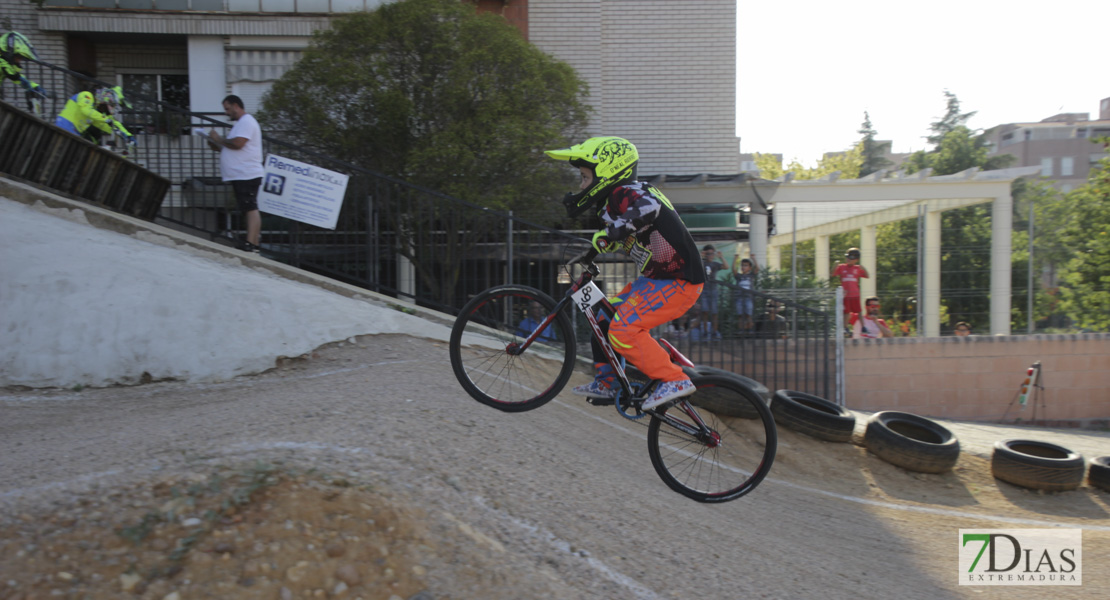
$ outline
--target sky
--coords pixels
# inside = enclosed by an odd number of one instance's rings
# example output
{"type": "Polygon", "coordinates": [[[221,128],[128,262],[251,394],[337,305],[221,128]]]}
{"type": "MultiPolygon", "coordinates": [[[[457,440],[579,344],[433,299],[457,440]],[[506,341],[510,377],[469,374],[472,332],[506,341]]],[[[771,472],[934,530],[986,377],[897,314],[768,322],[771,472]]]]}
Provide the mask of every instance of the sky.
{"type": "Polygon", "coordinates": [[[1110,55],[1104,30],[1110,22],[1110,0],[1059,0],[1052,2],[1024,0],[935,0],[925,3],[864,0],[775,2],[738,0],[737,132],[741,152],[783,154],[784,164],[797,157],[804,166],[813,167],[824,152],[846,150],[862,137],[858,132],[868,111],[878,139],[893,140],[893,152],[909,152],[925,149],[929,126],[946,111],[945,89],[957,95],[963,112],[977,111],[968,126],[981,130],[1004,123],[1037,121],[1064,112],[1088,113],[1097,120],[1100,99],[1110,97],[1110,79],[1106,75],[1110,55]]]}
{"type": "Polygon", "coordinates": [[[278,356],[297,357],[329,342],[342,342],[358,335],[400,333],[447,341],[450,329],[421,318],[247,267],[238,260],[173,246],[169,239],[144,232],[137,238],[87,225],[83,211],[41,210],[0,197],[0,328],[0,386],[67,387],[138,383],[145,371],[155,379],[170,378],[193,382],[213,382],[272,369],[278,356]]]}

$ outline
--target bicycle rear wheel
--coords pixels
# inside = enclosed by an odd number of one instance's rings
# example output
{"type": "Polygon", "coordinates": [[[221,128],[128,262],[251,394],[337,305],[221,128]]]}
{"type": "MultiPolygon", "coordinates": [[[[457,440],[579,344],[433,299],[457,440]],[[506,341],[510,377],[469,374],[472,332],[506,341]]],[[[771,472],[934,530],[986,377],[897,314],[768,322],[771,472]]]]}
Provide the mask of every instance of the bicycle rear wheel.
{"type": "Polygon", "coordinates": [[[553,312],[556,302],[549,296],[534,288],[517,285],[503,285],[486,290],[466,304],[455,321],[449,343],[450,360],[455,375],[468,394],[481,403],[506,412],[520,412],[535,409],[554,398],[564,387],[572,374],[576,353],[575,339],[571,322],[562,310],[526,350],[518,353],[519,347],[531,333],[532,325],[525,331],[520,325],[533,301],[542,307],[541,321],[553,312]]]}
{"type": "Polygon", "coordinates": [[[777,450],[777,429],[767,404],[756,394],[732,379],[720,376],[704,376],[691,378],[698,390],[677,404],[652,416],[648,433],[648,449],[653,466],[663,481],[673,490],[699,502],[716,503],[733,500],[751,491],[762,481],[771,468],[777,450]],[[731,414],[751,415],[755,418],[720,416],[700,406],[720,406],[729,404],[744,408],[739,411],[727,411],[731,414]],[[696,434],[691,431],[700,429],[699,419],[709,430],[696,434]]]}

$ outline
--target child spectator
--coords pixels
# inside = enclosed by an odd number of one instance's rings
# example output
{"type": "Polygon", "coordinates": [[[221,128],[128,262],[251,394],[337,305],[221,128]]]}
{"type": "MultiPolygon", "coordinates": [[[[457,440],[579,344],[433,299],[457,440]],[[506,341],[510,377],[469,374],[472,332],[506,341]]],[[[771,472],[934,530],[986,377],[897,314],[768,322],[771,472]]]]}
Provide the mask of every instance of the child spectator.
{"type": "Polygon", "coordinates": [[[870,277],[865,268],[858,264],[860,259],[860,249],[851,247],[846,253],[846,262],[838,264],[833,271],[831,277],[840,279],[840,285],[844,290],[845,294],[843,311],[846,319],[853,313],[861,313],[859,279],[870,277]]]}
{"type": "Polygon", "coordinates": [[[758,266],[752,258],[743,258],[738,261],[734,260],[732,274],[738,288],[735,303],[735,309],[738,316],[738,327],[742,333],[750,333],[754,324],[754,296],[750,291],[755,289],[756,277],[758,273],[758,266]],[[739,263],[739,270],[736,269],[739,263]]]}

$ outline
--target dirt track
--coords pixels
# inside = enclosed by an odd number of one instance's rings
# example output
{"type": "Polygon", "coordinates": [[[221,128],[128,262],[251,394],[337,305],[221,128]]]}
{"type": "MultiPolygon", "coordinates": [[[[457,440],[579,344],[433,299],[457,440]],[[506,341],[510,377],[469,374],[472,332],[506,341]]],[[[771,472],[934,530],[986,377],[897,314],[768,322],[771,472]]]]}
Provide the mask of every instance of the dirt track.
{"type": "Polygon", "coordinates": [[[446,598],[959,598],[1105,598],[1110,596],[1110,495],[1084,486],[1076,492],[1041,495],[994,481],[983,458],[964,455],[954,473],[940,476],[915,475],[888,465],[850,444],[828,444],[782,430],[777,464],[759,489],[738,501],[718,506],[699,505],[670,492],[654,473],[647,458],[643,427],[566,394],[536,412],[508,415],[480,406],[462,394],[450,371],[444,344],[402,336],[375,336],[319,350],[312,360],[293,362],[268,373],[221,384],[195,385],[167,382],[129,388],[0,392],[0,576],[0,599],[48,597],[52,589],[67,597],[120,598],[118,575],[143,552],[123,549],[108,532],[164,502],[168,483],[201,479],[221,465],[237,468],[262,461],[299,474],[312,467],[324,475],[294,475],[236,514],[228,514],[185,560],[181,569],[135,589],[135,598],[282,597],[446,598]],[[982,588],[957,586],[957,529],[1044,527],[1056,523],[1083,528],[1083,587],[982,588]],[[337,503],[330,516],[365,509],[370,527],[314,520],[309,513],[327,502],[337,503]],[[385,552],[376,581],[353,547],[365,548],[374,535],[385,552]],[[363,569],[360,583],[338,585],[337,564],[347,558],[363,569]],[[335,557],[324,547],[345,538],[349,548],[335,557]],[[250,554],[281,546],[284,550],[265,560],[250,554]],[[292,528],[314,543],[302,545],[286,532],[292,528]],[[299,509],[309,527],[297,528],[299,509]]]}

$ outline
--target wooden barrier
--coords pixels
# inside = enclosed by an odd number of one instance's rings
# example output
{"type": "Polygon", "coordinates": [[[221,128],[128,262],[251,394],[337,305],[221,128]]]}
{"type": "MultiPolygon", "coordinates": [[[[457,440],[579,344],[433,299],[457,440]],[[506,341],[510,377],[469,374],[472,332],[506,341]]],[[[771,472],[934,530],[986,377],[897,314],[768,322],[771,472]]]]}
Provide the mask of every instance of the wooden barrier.
{"type": "Polygon", "coordinates": [[[100,147],[4,102],[0,102],[0,173],[122,213],[153,221],[170,186],[168,180],[115,153],[100,147]]]}

